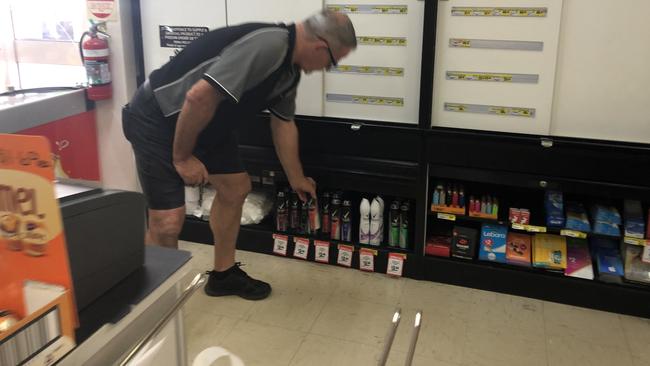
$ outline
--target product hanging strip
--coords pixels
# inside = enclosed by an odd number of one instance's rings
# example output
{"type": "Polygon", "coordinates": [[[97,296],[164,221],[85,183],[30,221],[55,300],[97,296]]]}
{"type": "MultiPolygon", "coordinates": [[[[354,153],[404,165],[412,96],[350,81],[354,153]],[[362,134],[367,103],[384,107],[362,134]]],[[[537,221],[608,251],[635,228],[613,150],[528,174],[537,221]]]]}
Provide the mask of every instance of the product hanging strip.
{"type": "Polygon", "coordinates": [[[483,16],[506,17],[547,17],[548,8],[542,7],[452,7],[451,14],[453,16],[483,16]]]}
{"type": "Polygon", "coordinates": [[[468,104],[452,103],[445,103],[444,106],[445,111],[456,112],[478,113],[482,114],[523,117],[535,117],[535,108],[511,107],[487,105],[468,104]]]}
{"type": "Polygon", "coordinates": [[[365,45],[375,45],[396,46],[406,46],[407,42],[406,37],[386,37],[364,36],[358,36],[357,38],[358,44],[365,45]]]}
{"type": "Polygon", "coordinates": [[[496,40],[467,39],[455,38],[450,38],[449,43],[449,47],[464,48],[498,49],[507,50],[538,51],[543,51],[544,42],[534,41],[518,41],[496,40]]]}
{"type": "Polygon", "coordinates": [[[404,76],[404,68],[389,67],[369,66],[343,65],[338,65],[338,66],[330,68],[326,71],[333,73],[361,74],[366,75],[394,76],[404,76]]]}
{"type": "Polygon", "coordinates": [[[529,83],[536,84],[539,80],[539,75],[535,74],[520,74],[498,73],[475,72],[453,71],[446,71],[446,80],[456,80],[479,81],[496,82],[519,83],[529,83]]]}
{"type": "Polygon", "coordinates": [[[345,103],[371,105],[396,106],[400,107],[404,106],[404,98],[388,97],[372,96],[356,95],[340,94],[336,94],[326,93],[326,102],[345,103]]]}
{"type": "Polygon", "coordinates": [[[332,11],[351,14],[407,14],[408,9],[408,5],[388,5],[352,4],[344,5],[336,4],[328,5],[327,8],[332,11]]]}

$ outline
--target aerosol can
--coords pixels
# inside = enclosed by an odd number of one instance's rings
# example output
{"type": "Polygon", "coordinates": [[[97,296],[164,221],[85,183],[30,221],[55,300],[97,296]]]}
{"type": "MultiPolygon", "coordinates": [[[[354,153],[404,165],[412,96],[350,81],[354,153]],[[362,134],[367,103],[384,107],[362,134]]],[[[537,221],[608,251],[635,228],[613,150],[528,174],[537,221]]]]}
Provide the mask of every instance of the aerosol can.
{"type": "Polygon", "coordinates": [[[359,237],[359,242],[362,244],[370,244],[370,215],[371,205],[367,198],[362,198],[360,205],[360,214],[359,237]]]}

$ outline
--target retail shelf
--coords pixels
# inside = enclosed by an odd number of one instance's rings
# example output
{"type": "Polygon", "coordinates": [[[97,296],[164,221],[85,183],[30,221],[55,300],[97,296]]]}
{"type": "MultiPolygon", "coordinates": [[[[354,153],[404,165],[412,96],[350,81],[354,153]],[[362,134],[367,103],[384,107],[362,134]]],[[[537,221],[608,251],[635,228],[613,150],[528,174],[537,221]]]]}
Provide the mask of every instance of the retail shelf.
{"type": "MultiPolygon", "coordinates": [[[[377,250],[377,255],[375,261],[375,272],[382,273],[386,272],[388,257],[391,253],[406,254],[403,276],[414,278],[416,273],[416,267],[411,265],[410,259],[415,256],[412,249],[395,248],[387,246],[378,246],[362,245],[346,242],[304,236],[312,240],[321,240],[330,242],[329,264],[336,265],[338,244],[350,245],[355,247],[352,258],[352,268],[359,269],[359,250],[363,248],[377,250]]],[[[262,223],[254,225],[242,225],[237,243],[237,249],[266,254],[274,255],[273,250],[273,224],[271,219],[267,218],[262,223]]],[[[213,239],[208,222],[191,216],[187,216],[180,238],[182,240],[212,245],[213,239]]],[[[293,258],[294,243],[293,238],[303,236],[290,233],[278,233],[288,236],[287,253],[287,258],[293,258]]],[[[306,261],[314,261],[314,250],[310,250],[306,261]]]]}
{"type": "Polygon", "coordinates": [[[631,315],[650,318],[650,308],[639,304],[647,304],[650,300],[650,286],[646,286],[629,283],[616,284],[606,283],[596,280],[588,280],[564,276],[563,274],[534,268],[527,268],[497,263],[428,256],[412,258],[419,270],[417,278],[428,280],[527,297],[631,315]]]}

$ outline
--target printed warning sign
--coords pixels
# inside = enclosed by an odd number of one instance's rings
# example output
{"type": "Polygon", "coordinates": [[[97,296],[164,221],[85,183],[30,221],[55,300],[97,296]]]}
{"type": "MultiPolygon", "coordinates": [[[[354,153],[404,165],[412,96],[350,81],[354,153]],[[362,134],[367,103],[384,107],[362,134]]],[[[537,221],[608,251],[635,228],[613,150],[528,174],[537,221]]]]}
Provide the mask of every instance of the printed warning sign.
{"type": "Polygon", "coordinates": [[[166,48],[183,48],[199,37],[205,34],[209,31],[208,27],[177,26],[159,25],[160,39],[160,46],[166,48]]]}

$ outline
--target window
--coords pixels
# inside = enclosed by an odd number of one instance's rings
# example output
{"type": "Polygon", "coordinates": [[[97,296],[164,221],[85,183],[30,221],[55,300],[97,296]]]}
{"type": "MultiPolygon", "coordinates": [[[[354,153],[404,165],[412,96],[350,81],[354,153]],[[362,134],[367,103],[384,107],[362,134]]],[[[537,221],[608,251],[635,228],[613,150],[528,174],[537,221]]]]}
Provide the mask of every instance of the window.
{"type": "Polygon", "coordinates": [[[87,29],[89,24],[86,18],[86,0],[67,0],[63,1],[43,0],[0,0],[0,93],[11,87],[18,89],[59,86],[74,86],[86,81],[85,71],[81,63],[78,47],[78,42],[83,32],[87,29]]]}

